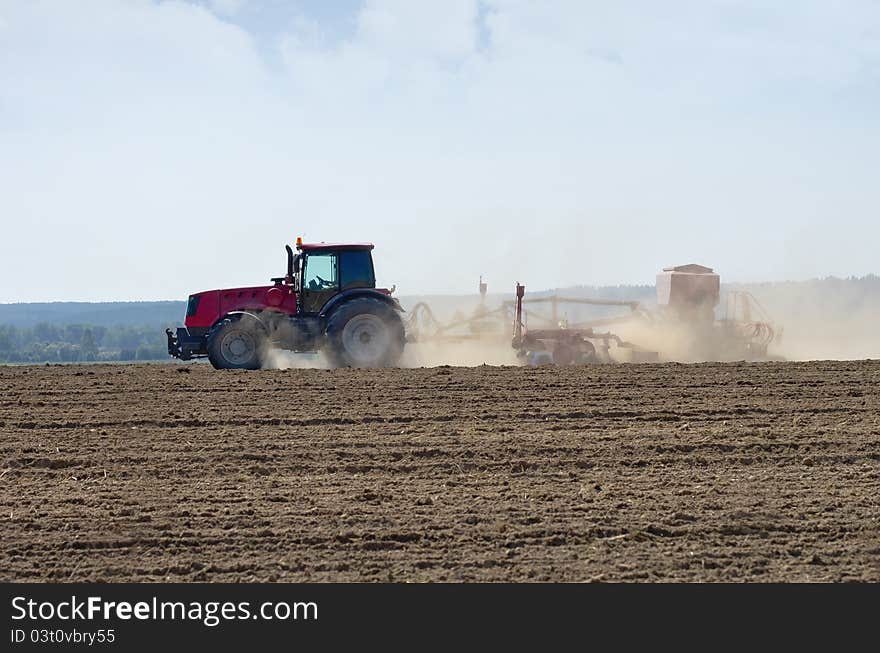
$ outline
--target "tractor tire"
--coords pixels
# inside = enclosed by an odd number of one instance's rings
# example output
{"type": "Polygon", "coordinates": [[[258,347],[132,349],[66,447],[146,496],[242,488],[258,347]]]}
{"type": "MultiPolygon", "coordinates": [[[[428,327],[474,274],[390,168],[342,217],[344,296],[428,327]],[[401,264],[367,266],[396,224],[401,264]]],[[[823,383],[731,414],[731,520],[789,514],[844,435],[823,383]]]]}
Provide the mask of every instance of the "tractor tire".
{"type": "Polygon", "coordinates": [[[246,369],[251,370],[260,369],[265,356],[268,339],[265,330],[256,318],[245,316],[238,319],[227,318],[217,323],[207,334],[207,345],[208,359],[215,369],[246,369]]]}
{"type": "Polygon", "coordinates": [[[371,297],[357,297],[346,302],[332,313],[327,322],[326,333],[327,344],[325,352],[331,364],[337,367],[392,367],[398,363],[405,344],[405,331],[403,322],[396,310],[381,300],[371,297]]]}

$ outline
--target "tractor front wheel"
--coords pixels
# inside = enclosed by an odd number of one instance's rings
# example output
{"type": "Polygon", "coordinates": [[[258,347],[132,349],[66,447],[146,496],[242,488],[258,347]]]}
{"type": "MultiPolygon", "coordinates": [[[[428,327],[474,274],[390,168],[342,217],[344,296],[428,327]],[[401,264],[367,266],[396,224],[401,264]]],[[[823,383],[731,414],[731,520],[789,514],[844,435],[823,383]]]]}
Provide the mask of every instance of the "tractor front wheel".
{"type": "Polygon", "coordinates": [[[215,369],[260,369],[265,352],[267,341],[266,333],[256,318],[244,316],[238,319],[224,319],[212,328],[207,335],[207,348],[209,360],[215,369]]]}

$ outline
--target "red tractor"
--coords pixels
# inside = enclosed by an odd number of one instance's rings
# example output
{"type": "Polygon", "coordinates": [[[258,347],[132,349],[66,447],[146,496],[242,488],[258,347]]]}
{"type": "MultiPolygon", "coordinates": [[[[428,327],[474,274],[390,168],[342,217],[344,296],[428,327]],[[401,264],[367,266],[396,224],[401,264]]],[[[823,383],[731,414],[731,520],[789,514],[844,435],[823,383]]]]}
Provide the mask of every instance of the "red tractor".
{"type": "Polygon", "coordinates": [[[189,296],[184,329],[166,330],[169,354],[183,360],[206,357],[215,368],[259,369],[265,363],[268,352],[274,348],[302,352],[323,351],[334,366],[381,367],[396,365],[405,346],[405,332],[400,313],[403,309],[388,289],[376,288],[371,244],[304,244],[297,238],[296,253],[287,245],[287,275],[271,280],[274,285],[205,291],[189,296]]]}

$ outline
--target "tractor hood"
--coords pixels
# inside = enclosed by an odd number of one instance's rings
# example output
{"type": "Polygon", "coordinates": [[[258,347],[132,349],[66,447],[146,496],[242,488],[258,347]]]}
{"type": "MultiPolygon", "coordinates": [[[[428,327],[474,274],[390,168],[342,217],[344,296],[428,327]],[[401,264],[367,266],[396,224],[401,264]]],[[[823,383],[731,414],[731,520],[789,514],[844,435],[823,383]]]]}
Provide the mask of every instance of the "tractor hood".
{"type": "Polygon", "coordinates": [[[212,326],[223,316],[236,311],[258,311],[271,310],[294,315],[296,311],[296,298],[291,287],[283,284],[274,285],[246,287],[205,291],[193,294],[188,299],[185,323],[187,328],[207,328],[212,326]]]}

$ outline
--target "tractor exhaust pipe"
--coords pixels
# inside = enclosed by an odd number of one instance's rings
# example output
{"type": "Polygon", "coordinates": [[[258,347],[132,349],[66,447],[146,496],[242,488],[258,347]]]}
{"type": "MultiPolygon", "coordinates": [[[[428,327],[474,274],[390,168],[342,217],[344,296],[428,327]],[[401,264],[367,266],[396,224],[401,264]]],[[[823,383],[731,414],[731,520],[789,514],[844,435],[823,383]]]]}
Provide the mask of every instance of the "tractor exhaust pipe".
{"type": "Polygon", "coordinates": [[[286,282],[289,286],[293,284],[294,264],[294,256],[292,248],[288,245],[284,245],[287,253],[287,269],[286,282]]]}

